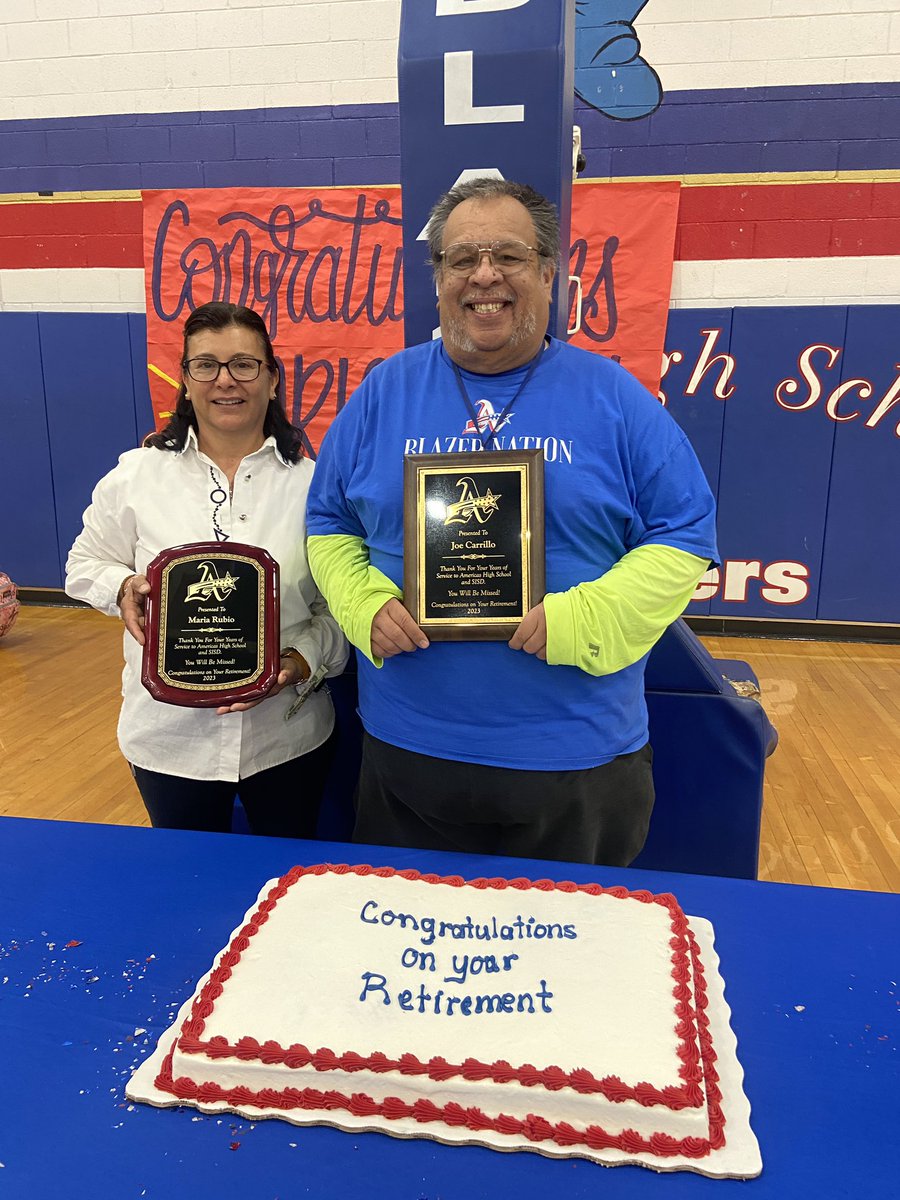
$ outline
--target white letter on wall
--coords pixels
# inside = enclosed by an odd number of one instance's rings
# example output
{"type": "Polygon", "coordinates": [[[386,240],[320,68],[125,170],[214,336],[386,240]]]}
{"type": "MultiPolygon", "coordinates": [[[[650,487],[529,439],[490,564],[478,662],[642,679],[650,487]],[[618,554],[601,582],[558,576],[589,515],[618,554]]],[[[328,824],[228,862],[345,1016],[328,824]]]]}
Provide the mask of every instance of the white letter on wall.
{"type": "Polygon", "coordinates": [[[444,58],[444,122],[446,126],[490,123],[523,122],[525,118],[525,105],[499,105],[473,106],[473,51],[446,52],[444,58]]]}
{"type": "Polygon", "coordinates": [[[524,5],[529,0],[436,0],[436,16],[449,16],[509,10],[524,5]]]}

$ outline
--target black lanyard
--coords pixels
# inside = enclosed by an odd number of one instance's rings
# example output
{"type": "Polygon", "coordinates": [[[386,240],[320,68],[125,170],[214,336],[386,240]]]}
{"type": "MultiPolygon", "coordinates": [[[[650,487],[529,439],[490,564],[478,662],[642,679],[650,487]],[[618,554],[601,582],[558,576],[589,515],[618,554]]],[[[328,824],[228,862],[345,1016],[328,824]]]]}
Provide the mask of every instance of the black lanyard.
{"type": "MultiPolygon", "coordinates": [[[[495,437],[495,431],[488,418],[485,432],[479,432],[477,412],[468,394],[457,363],[451,358],[450,360],[459,390],[471,418],[475,431],[480,434],[483,449],[489,449],[495,437]]],[[[522,382],[495,422],[496,430],[500,429],[529,382],[541,359],[545,346],[543,340],[537,353],[530,362],[528,369],[522,382]]]]}

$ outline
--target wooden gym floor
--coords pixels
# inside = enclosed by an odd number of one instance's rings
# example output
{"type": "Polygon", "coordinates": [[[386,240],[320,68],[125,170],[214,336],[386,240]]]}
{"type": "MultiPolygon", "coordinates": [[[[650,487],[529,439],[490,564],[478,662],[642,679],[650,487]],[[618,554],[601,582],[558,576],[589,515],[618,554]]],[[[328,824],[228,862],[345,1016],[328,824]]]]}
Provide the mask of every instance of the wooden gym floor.
{"type": "MultiPolygon", "coordinates": [[[[900,646],[712,637],[703,637],[714,656],[747,660],[760,679],[763,703],[779,732],[780,743],[767,765],[759,878],[772,881],[900,893],[900,646]]],[[[121,666],[121,624],[89,609],[23,606],[16,624],[0,643],[0,815],[119,824],[149,824],[115,738],[121,666]]]]}

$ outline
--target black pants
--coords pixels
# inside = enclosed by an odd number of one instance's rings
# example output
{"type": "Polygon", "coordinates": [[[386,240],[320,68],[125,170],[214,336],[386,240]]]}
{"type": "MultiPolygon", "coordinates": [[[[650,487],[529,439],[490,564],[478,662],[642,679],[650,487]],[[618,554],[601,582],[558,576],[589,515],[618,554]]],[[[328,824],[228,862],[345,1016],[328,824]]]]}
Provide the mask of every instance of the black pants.
{"type": "Polygon", "coordinates": [[[404,750],[364,734],[354,842],[581,862],[626,867],[643,848],[653,805],[652,752],[649,745],[598,767],[569,771],[536,771],[511,769],[439,759],[404,750]]]}
{"type": "Polygon", "coordinates": [[[270,836],[314,838],[322,796],[337,739],[334,731],[321,747],[306,754],[237,781],[196,780],[154,772],[132,765],[133,773],[153,827],[225,832],[231,831],[235,797],[239,795],[252,833],[270,836]]]}

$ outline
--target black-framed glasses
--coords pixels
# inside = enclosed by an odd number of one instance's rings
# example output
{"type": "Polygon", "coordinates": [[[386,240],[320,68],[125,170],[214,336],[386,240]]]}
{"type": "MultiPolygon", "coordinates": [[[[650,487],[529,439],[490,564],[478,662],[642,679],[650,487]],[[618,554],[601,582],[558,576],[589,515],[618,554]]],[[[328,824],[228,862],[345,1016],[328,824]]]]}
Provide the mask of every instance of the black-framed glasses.
{"type": "Polygon", "coordinates": [[[531,251],[538,252],[536,248],[517,240],[494,241],[488,245],[466,242],[455,243],[440,253],[439,257],[444,267],[457,274],[470,274],[477,270],[483,256],[487,254],[493,267],[503,275],[511,275],[523,269],[529,260],[531,251]]]}
{"type": "Polygon", "coordinates": [[[210,382],[218,378],[220,370],[224,367],[235,381],[246,382],[254,380],[259,376],[263,361],[251,356],[237,355],[226,361],[220,361],[208,356],[199,356],[183,361],[182,365],[192,379],[199,382],[210,382]]]}

